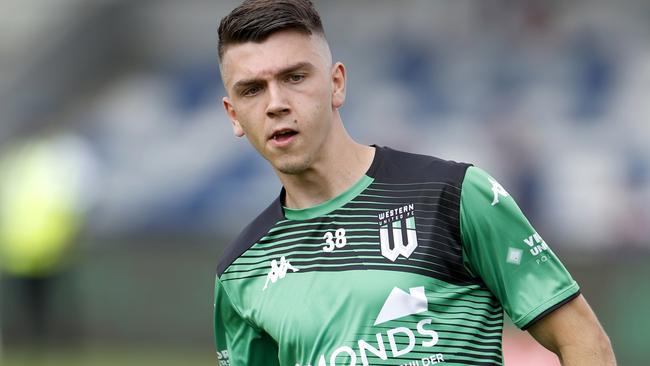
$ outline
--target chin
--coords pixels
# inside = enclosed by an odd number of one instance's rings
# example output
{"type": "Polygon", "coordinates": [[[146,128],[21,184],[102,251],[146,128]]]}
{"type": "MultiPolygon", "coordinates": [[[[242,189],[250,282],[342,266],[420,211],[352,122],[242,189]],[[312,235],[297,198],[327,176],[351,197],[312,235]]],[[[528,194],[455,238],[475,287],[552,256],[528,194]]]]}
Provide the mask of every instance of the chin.
{"type": "Polygon", "coordinates": [[[302,173],[309,169],[311,165],[310,159],[303,158],[301,159],[290,159],[290,161],[280,161],[275,164],[275,169],[284,174],[291,175],[297,175],[302,173]]]}

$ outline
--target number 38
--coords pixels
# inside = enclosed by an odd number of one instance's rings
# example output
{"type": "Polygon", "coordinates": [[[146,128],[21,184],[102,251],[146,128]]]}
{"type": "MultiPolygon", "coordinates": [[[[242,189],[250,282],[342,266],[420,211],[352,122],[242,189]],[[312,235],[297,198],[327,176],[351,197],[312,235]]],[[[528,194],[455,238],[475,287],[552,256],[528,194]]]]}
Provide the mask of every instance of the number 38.
{"type": "Polygon", "coordinates": [[[336,248],[343,248],[347,244],[347,240],[345,236],[345,228],[338,228],[333,235],[332,232],[326,232],[323,237],[328,245],[323,247],[323,251],[328,252],[332,252],[336,248]]]}

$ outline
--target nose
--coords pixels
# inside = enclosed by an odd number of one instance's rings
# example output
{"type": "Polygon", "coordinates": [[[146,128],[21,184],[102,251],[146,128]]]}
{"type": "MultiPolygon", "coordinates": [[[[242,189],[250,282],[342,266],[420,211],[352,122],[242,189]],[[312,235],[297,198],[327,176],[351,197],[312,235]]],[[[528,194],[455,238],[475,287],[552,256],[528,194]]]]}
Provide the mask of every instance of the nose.
{"type": "Polygon", "coordinates": [[[275,118],[284,116],[290,113],[290,108],[285,94],[281,87],[275,83],[271,83],[268,87],[269,97],[269,101],[267,106],[266,113],[269,118],[275,118]]]}

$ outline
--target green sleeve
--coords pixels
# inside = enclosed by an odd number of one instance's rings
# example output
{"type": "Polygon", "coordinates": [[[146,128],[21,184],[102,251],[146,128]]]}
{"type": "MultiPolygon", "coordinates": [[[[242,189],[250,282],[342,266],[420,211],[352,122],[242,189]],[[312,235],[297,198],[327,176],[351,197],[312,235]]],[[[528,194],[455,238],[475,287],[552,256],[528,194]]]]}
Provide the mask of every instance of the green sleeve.
{"type": "Polygon", "coordinates": [[[266,366],[279,365],[277,344],[265,333],[257,329],[243,318],[233,304],[221,281],[217,277],[215,288],[215,300],[214,327],[217,356],[220,366],[266,366]]]}
{"type": "Polygon", "coordinates": [[[481,169],[471,166],[467,171],[462,185],[460,218],[464,260],[466,268],[475,275],[481,278],[491,291],[500,301],[503,307],[516,326],[525,329],[538,319],[567,302],[579,294],[579,287],[559,260],[527,220],[513,199],[498,182],[481,169]]]}

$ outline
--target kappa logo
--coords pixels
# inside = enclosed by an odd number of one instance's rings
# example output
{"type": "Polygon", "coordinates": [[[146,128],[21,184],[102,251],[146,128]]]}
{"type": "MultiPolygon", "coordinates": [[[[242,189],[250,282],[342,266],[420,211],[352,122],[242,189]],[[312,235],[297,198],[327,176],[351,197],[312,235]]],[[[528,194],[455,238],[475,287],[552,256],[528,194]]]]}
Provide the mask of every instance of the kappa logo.
{"type": "Polygon", "coordinates": [[[379,213],[378,217],[380,228],[379,232],[380,236],[381,252],[383,256],[393,262],[401,255],[406,258],[409,258],[418,245],[413,203],[398,208],[379,213]]]}
{"type": "Polygon", "coordinates": [[[499,203],[499,196],[503,196],[505,198],[509,197],[509,193],[504,189],[502,185],[495,180],[489,177],[488,178],[488,179],[491,184],[491,189],[494,195],[492,203],[492,207],[493,206],[499,203]]]}
{"type": "Polygon", "coordinates": [[[280,279],[284,278],[289,270],[296,272],[300,270],[292,266],[288,260],[286,260],[285,256],[281,256],[279,264],[275,258],[271,262],[271,271],[267,274],[267,278],[264,286],[262,291],[266,290],[269,284],[269,280],[272,283],[276,283],[280,279]]]}

